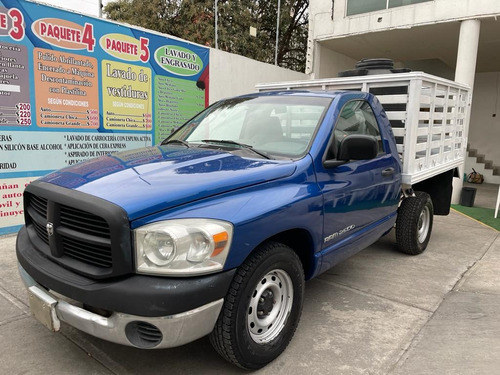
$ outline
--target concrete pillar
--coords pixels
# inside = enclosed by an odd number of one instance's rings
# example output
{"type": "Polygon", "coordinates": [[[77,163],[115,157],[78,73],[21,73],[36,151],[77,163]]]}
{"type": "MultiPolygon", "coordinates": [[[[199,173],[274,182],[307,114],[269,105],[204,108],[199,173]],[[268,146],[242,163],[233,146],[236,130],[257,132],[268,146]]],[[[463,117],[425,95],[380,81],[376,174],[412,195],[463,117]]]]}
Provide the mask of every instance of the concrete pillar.
{"type": "MultiPolygon", "coordinates": [[[[480,20],[467,20],[461,22],[458,50],[455,74],[455,81],[461,83],[469,85],[472,91],[474,83],[478,48],[480,29],[480,20]]],[[[454,178],[453,185],[453,190],[452,203],[458,203],[463,185],[464,165],[459,168],[459,178],[454,178]]],[[[465,146],[468,140],[469,127],[465,128],[465,146]]],[[[470,112],[471,108],[469,106],[467,124],[470,119],[470,112]]]]}

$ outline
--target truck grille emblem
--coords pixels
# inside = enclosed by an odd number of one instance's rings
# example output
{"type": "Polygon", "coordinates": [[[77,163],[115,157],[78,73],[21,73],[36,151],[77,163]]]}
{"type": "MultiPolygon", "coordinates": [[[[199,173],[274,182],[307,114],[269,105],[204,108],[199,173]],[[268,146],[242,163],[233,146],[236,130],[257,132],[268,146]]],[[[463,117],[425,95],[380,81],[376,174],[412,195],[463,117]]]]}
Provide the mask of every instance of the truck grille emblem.
{"type": "Polygon", "coordinates": [[[54,233],[54,227],[53,223],[49,222],[46,225],[46,227],[47,233],[49,237],[53,235],[54,233]]]}

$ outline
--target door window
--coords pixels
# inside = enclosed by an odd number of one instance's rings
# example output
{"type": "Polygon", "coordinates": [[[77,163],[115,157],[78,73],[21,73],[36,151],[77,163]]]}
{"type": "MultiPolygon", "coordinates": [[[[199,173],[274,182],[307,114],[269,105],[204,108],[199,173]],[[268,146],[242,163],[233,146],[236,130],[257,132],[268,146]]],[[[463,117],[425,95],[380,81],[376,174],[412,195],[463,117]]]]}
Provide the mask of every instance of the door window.
{"type": "Polygon", "coordinates": [[[379,126],[373,113],[371,106],[366,101],[360,100],[355,100],[349,102],[343,107],[334,130],[334,141],[336,153],[337,154],[340,143],[344,137],[353,134],[374,136],[377,141],[378,145],[378,154],[384,153],[384,151],[379,126]]]}

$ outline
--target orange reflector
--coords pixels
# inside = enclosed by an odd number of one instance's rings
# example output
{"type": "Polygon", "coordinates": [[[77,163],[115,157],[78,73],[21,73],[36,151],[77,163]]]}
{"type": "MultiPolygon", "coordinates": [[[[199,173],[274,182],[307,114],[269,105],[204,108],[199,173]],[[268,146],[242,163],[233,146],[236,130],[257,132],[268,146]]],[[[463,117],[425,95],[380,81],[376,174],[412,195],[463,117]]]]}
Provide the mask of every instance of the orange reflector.
{"type": "Polygon", "coordinates": [[[222,252],[227,244],[228,240],[228,233],[226,232],[223,232],[213,235],[213,239],[215,244],[215,247],[213,252],[210,257],[212,257],[216,256],[222,252]]]}

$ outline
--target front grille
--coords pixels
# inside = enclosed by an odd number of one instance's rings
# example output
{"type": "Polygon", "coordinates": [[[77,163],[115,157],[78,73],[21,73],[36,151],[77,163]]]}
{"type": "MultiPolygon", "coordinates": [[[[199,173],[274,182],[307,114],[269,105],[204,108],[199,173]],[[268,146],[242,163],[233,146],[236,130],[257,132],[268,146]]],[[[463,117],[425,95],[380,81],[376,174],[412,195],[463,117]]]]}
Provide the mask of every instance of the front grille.
{"type": "Polygon", "coordinates": [[[99,199],[79,192],[64,190],[63,194],[56,194],[53,190],[57,191],[59,187],[51,187],[49,192],[35,193],[28,191],[32,188],[30,184],[25,193],[25,217],[30,236],[37,237],[32,242],[37,245],[38,250],[54,261],[87,276],[92,276],[99,278],[117,276],[131,271],[132,261],[130,242],[130,232],[126,215],[121,208],[99,199]]]}
{"type": "Polygon", "coordinates": [[[74,208],[62,205],[60,208],[60,222],[62,226],[102,238],[110,239],[109,225],[104,219],[93,214],[74,208]]]}
{"type": "Polygon", "coordinates": [[[47,214],[47,206],[48,202],[47,199],[40,197],[35,196],[31,196],[30,203],[30,205],[34,210],[37,213],[41,216],[45,218],[47,214]]]}
{"type": "Polygon", "coordinates": [[[105,219],[92,213],[65,205],[55,205],[53,211],[52,219],[49,218],[48,209],[49,204],[47,199],[33,195],[29,195],[27,200],[28,206],[27,211],[37,235],[45,244],[50,245],[48,231],[46,226],[48,222],[59,223],[54,227],[54,231],[60,239],[61,249],[56,249],[55,253],[72,258],[86,264],[102,268],[112,268],[112,254],[110,238],[110,229],[108,224],[105,219]]]}
{"type": "Polygon", "coordinates": [[[45,244],[49,245],[48,233],[47,232],[46,227],[43,226],[36,221],[32,219],[32,223],[35,230],[38,236],[45,244]]]}
{"type": "Polygon", "coordinates": [[[84,241],[63,236],[62,242],[65,255],[88,264],[104,268],[108,268],[112,267],[112,260],[111,247],[102,245],[90,244],[84,241]]]}

